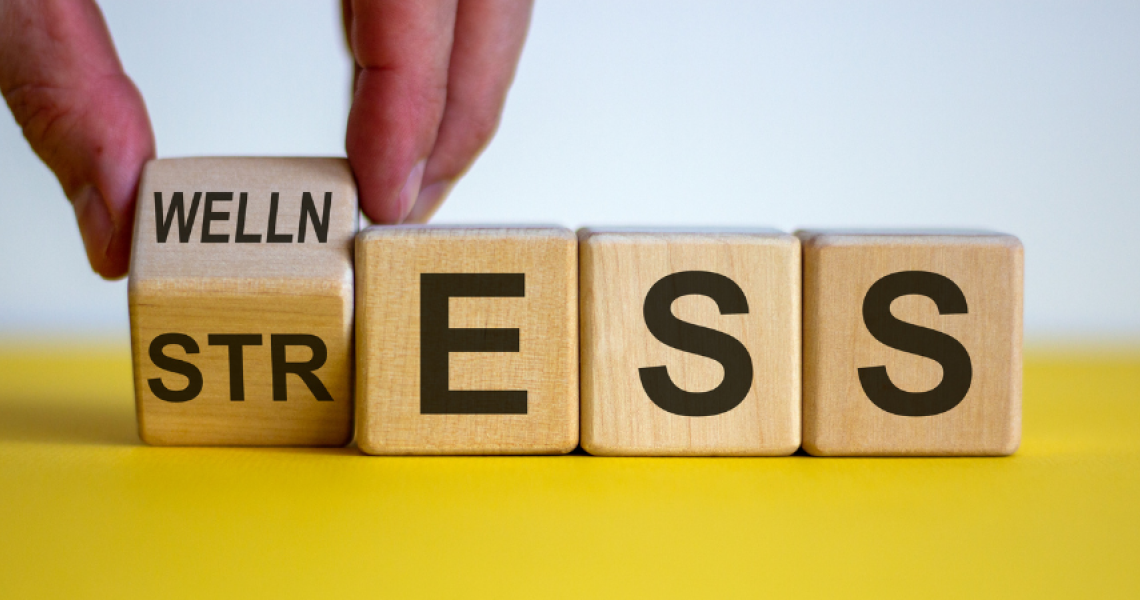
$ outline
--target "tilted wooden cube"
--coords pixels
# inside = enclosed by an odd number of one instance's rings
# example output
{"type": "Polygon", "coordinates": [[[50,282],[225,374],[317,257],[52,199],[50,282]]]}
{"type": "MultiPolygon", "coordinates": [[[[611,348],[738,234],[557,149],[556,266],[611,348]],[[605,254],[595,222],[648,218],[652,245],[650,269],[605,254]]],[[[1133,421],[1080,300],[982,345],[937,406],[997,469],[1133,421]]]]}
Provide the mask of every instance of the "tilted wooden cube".
{"type": "Polygon", "coordinates": [[[355,182],[346,160],[318,158],[188,158],[152,161],[146,166],[140,185],[130,277],[129,294],[136,395],[140,435],[147,443],[167,445],[344,445],[352,439],[353,238],[359,226],[355,182]]]}
{"type": "Polygon", "coordinates": [[[982,232],[870,232],[825,230],[799,232],[804,248],[804,448],[813,455],[1008,455],[1015,451],[1020,441],[1022,356],[1023,247],[1014,236],[982,232]]]}
{"type": "Polygon", "coordinates": [[[360,449],[369,454],[553,454],[570,452],[578,443],[577,241],[571,231],[559,228],[456,228],[421,226],[369,227],[357,239],[357,439],[360,449]]]}
{"type": "Polygon", "coordinates": [[[798,449],[801,440],[800,295],[800,245],[796,237],[770,230],[745,231],[587,230],[581,231],[582,446],[593,455],[789,455],[798,449]]]}

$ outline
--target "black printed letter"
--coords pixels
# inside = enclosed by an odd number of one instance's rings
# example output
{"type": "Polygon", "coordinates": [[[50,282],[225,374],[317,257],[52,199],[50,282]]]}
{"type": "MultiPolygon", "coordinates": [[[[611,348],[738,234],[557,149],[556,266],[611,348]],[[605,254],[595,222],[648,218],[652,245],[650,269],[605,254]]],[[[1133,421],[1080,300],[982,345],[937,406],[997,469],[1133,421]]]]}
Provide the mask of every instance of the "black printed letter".
{"type": "Polygon", "coordinates": [[[314,230],[320,243],[327,243],[327,238],[332,198],[332,192],[326,192],[324,197],[323,216],[318,220],[314,200],[309,192],[304,192],[302,200],[300,221],[298,228],[298,243],[303,243],[305,240],[307,217],[312,221],[314,230]]]}
{"type": "Polygon", "coordinates": [[[313,372],[323,366],[327,359],[327,350],[323,341],[318,336],[307,334],[271,334],[271,350],[273,401],[287,401],[287,374],[292,373],[300,377],[318,401],[332,401],[333,399],[321,381],[313,372]],[[308,346],[312,352],[312,357],[306,362],[291,363],[286,361],[286,346],[308,346]]]}
{"type": "Polygon", "coordinates": [[[208,345],[224,345],[229,347],[229,369],[231,401],[244,401],[244,370],[243,347],[247,345],[262,345],[262,336],[258,334],[208,334],[208,345]]]}
{"type": "Polygon", "coordinates": [[[261,234],[245,234],[245,226],[248,198],[248,192],[241,192],[239,198],[239,209],[237,221],[237,227],[235,235],[235,243],[261,243],[261,234]]]}
{"type": "Polygon", "coordinates": [[[276,234],[277,215],[279,202],[279,193],[274,191],[271,195],[269,218],[266,243],[290,243],[294,240],[292,234],[276,234]]]}
{"type": "Polygon", "coordinates": [[[902,416],[932,416],[951,410],[964,399],[971,385],[972,367],[969,355],[960,342],[945,333],[897,320],[890,312],[891,303],[899,297],[915,294],[930,297],[942,315],[967,313],[967,304],[964,294],[954,282],[942,275],[923,271],[903,271],[884,276],[872,285],[865,296],[862,312],[867,329],[876,340],[892,348],[932,359],[941,363],[944,377],[937,387],[924,392],[908,392],[900,389],[891,382],[885,366],[858,368],[858,374],[863,390],[874,404],[885,411],[902,416]]]}
{"type": "Polygon", "coordinates": [[[731,279],[719,274],[701,271],[689,271],[670,274],[654,284],[646,296],[643,308],[645,322],[649,330],[659,341],[673,348],[713,359],[724,367],[724,378],[716,388],[703,392],[690,392],[679,388],[672,382],[665,366],[641,368],[639,373],[643,387],[651,400],[662,409],[677,415],[694,417],[718,415],[731,410],[741,403],[751,388],[753,373],[752,360],[747,350],[741,342],[725,333],[682,321],[672,314],[671,306],[676,299],[686,295],[696,294],[708,296],[714,300],[722,314],[748,314],[747,300],[743,292],[731,279]]]}
{"type": "Polygon", "coordinates": [[[527,414],[527,390],[449,390],[449,352],[519,352],[519,329],[449,329],[449,297],[525,297],[525,275],[521,273],[446,274],[422,273],[421,278],[421,312],[420,319],[421,339],[421,414],[527,414]]]}
{"type": "Polygon", "coordinates": [[[201,242],[204,243],[227,243],[229,240],[229,234],[210,234],[210,225],[212,221],[225,221],[229,220],[229,212],[217,212],[213,211],[213,203],[216,201],[220,202],[225,201],[232,201],[233,196],[233,192],[207,192],[205,195],[205,201],[201,242]]]}
{"type": "Polygon", "coordinates": [[[177,213],[179,228],[178,235],[180,243],[188,243],[201,197],[201,192],[195,192],[191,203],[188,218],[184,211],[184,197],[182,192],[174,192],[171,197],[170,207],[166,213],[166,219],[163,218],[163,213],[161,193],[156,191],[154,195],[155,203],[156,235],[157,243],[166,243],[167,238],[175,216],[177,213]]]}
{"type": "Polygon", "coordinates": [[[153,378],[148,380],[149,387],[154,395],[160,399],[169,402],[183,402],[194,399],[201,391],[203,386],[203,380],[201,372],[191,363],[170,357],[163,353],[164,346],[173,345],[181,346],[187,354],[196,354],[200,351],[197,343],[188,335],[176,333],[165,333],[157,336],[149,346],[149,355],[152,362],[156,367],[185,376],[188,380],[187,386],[181,390],[171,390],[164,385],[160,378],[153,378]]]}

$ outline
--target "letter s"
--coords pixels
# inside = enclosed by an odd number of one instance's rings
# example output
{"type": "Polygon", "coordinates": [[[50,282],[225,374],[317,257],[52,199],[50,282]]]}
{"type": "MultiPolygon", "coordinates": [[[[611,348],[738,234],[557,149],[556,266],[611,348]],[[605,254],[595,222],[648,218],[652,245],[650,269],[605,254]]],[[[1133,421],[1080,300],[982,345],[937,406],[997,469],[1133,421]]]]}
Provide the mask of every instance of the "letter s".
{"type": "Polygon", "coordinates": [[[664,410],[677,415],[694,417],[718,415],[730,411],[741,403],[751,388],[753,373],[752,360],[747,350],[739,340],[722,332],[685,322],[676,318],[671,311],[672,303],[681,296],[696,294],[708,296],[716,302],[721,314],[746,314],[749,308],[743,290],[729,278],[716,273],[701,271],[685,271],[671,274],[657,281],[647,293],[643,308],[644,318],[649,331],[661,342],[676,349],[713,359],[724,367],[724,378],[716,388],[703,392],[691,392],[678,388],[672,381],[665,366],[639,368],[639,374],[643,387],[652,402],[664,410]]]}
{"type": "Polygon", "coordinates": [[[149,357],[156,367],[186,376],[188,380],[187,386],[181,390],[171,390],[164,385],[160,378],[153,378],[148,380],[149,387],[156,397],[162,400],[170,402],[183,402],[193,399],[201,392],[203,385],[202,373],[193,364],[163,354],[163,349],[169,345],[179,345],[189,354],[195,354],[199,352],[199,348],[196,342],[188,335],[177,333],[166,333],[158,336],[151,343],[149,349],[149,357]]]}
{"type": "Polygon", "coordinates": [[[932,416],[951,410],[964,399],[971,385],[972,367],[969,354],[959,341],[944,333],[898,320],[890,312],[891,303],[899,297],[915,294],[931,298],[942,315],[968,313],[965,295],[954,282],[942,275],[923,271],[903,271],[884,276],[871,286],[864,299],[862,311],[866,327],[874,338],[889,347],[935,360],[943,367],[943,379],[937,386],[925,392],[908,392],[900,389],[891,382],[885,366],[858,368],[858,374],[862,388],[872,403],[887,412],[902,416],[932,416]]]}

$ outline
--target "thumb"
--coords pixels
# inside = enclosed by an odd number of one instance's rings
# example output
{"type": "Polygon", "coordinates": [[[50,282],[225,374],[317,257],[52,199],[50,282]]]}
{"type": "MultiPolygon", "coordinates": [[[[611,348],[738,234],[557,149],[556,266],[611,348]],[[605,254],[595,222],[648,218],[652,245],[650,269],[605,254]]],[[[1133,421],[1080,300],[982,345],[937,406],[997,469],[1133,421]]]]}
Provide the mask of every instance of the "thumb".
{"type": "Polygon", "coordinates": [[[136,191],[144,163],[154,156],[154,138],[141,95],[122,69],[100,10],[91,0],[14,0],[0,5],[0,90],[33,150],[54,173],[73,206],[91,267],[104,278],[122,277],[128,270],[136,191]]]}

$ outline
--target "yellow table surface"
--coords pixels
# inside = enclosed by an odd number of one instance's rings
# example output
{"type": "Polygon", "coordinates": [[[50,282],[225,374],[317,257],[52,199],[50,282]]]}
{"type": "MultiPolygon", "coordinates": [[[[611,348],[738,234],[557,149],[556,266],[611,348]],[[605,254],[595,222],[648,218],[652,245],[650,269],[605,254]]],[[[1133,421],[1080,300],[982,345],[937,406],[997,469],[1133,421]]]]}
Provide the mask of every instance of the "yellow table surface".
{"type": "Polygon", "coordinates": [[[0,351],[0,598],[169,598],[496,597],[923,597],[1140,597],[1140,353],[1031,353],[1026,365],[1023,447],[1013,458],[826,459],[809,457],[709,459],[554,457],[379,458],[344,449],[157,448],[140,445],[136,433],[127,349],[9,347],[0,351]]]}

